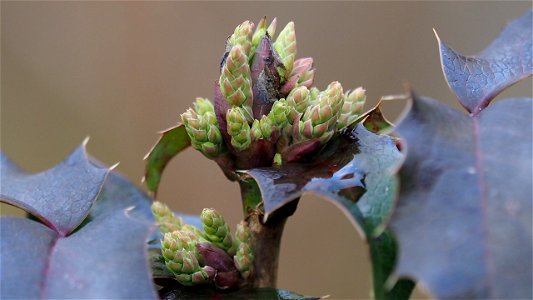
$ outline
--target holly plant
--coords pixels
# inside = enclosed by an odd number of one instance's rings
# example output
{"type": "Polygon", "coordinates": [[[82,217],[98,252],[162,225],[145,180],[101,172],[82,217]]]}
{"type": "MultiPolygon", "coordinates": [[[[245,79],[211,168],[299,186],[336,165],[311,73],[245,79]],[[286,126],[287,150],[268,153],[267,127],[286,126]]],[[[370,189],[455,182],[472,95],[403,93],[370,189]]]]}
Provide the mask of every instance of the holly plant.
{"type": "Polygon", "coordinates": [[[509,24],[487,48],[475,56],[463,56],[437,38],[445,78],[466,113],[429,98],[419,97],[409,88],[403,97],[409,104],[396,127],[380,113],[381,102],[365,111],[366,91],[361,86],[345,90],[337,80],[322,88],[314,85],[315,70],[312,58],[298,58],[295,24],[291,21],[276,35],[278,20],[240,23],[226,41],[218,78],[214,78],[212,100],[200,97],[181,116],[176,125],[164,131],[146,157],[145,183],[149,196],[85,152],[85,142],[54,169],[30,175],[1,154],[1,200],[26,210],[29,218],[1,217],[1,298],[78,298],[253,299],[317,299],[275,288],[280,244],[285,221],[296,212],[299,200],[304,194],[314,194],[337,205],[356,226],[368,245],[372,268],[373,286],[369,296],[378,299],[408,299],[416,283],[437,298],[532,298],[532,98],[515,98],[490,103],[504,89],[533,73],[531,10],[509,24]],[[229,181],[239,183],[243,218],[233,232],[216,208],[205,208],[198,217],[180,214],[155,199],[163,171],[171,159],[190,146],[217,164],[229,181]]]}

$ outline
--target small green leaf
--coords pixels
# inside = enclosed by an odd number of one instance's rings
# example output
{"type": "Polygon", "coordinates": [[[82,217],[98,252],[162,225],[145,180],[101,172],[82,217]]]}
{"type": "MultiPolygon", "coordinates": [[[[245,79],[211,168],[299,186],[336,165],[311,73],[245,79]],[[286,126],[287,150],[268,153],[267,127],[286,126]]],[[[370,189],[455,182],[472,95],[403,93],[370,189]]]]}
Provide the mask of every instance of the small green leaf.
{"type": "Polygon", "coordinates": [[[166,166],[171,159],[180,152],[190,146],[191,142],[183,124],[179,123],[176,126],[160,132],[161,136],[154,146],[145,157],[146,162],[145,175],[143,179],[149,191],[153,192],[156,195],[163,171],[166,166]]]}

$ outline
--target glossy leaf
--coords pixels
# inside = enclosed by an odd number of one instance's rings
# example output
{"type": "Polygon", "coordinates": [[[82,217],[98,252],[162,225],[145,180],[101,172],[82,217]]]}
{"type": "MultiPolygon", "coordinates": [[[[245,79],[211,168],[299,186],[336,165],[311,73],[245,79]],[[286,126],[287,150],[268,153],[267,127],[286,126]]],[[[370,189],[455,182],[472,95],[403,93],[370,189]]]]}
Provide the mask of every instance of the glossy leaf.
{"type": "Polygon", "coordinates": [[[379,298],[394,298],[398,299],[407,298],[412,290],[413,284],[409,282],[401,282],[398,294],[389,294],[384,287],[385,281],[392,270],[395,258],[395,247],[394,240],[386,232],[379,236],[377,230],[390,212],[391,204],[396,193],[397,186],[393,176],[393,170],[400,162],[402,157],[391,137],[371,133],[361,125],[344,131],[332,141],[328,145],[317,158],[310,163],[292,163],[286,164],[279,168],[261,168],[246,171],[257,183],[262,194],[266,218],[275,211],[292,200],[296,199],[306,192],[322,196],[336,205],[347,215],[354,225],[362,230],[370,245],[373,258],[375,281],[374,294],[379,298]],[[384,256],[377,255],[384,251],[388,254],[384,256]]]}
{"type": "Polygon", "coordinates": [[[521,299],[532,298],[532,189],[532,119],[533,99],[519,98],[499,101],[474,116],[459,112],[435,100],[413,96],[411,107],[396,130],[407,143],[407,158],[400,172],[401,188],[399,199],[390,224],[398,239],[400,252],[397,275],[417,278],[438,298],[508,298],[521,299]]]}
{"type": "Polygon", "coordinates": [[[474,56],[464,56],[452,49],[438,38],[442,65],[447,82],[458,98],[461,103],[469,112],[476,114],[488,105],[493,98],[508,86],[532,74],[533,70],[533,37],[533,27],[532,23],[533,17],[533,11],[528,11],[524,15],[508,24],[499,35],[485,50],[474,56]]]}
{"type": "Polygon", "coordinates": [[[384,116],[380,108],[382,101],[381,101],[366,114],[364,119],[363,124],[365,128],[372,132],[377,133],[384,133],[388,132],[393,129],[393,124],[388,120],[384,116]]]}
{"type": "MultiPolygon", "coordinates": [[[[6,299],[93,298],[132,298],[155,299],[156,295],[147,261],[146,240],[154,228],[150,208],[151,200],[132,184],[117,174],[111,172],[88,217],[76,231],[65,237],[45,225],[30,219],[14,217],[0,217],[0,227],[2,239],[1,246],[0,274],[1,280],[0,298],[6,299]]],[[[69,211],[57,207],[55,216],[59,218],[69,215],[69,211]]],[[[53,203],[50,198],[45,198],[41,201],[53,203]]],[[[3,162],[14,165],[5,158],[3,162]]],[[[49,177],[47,181],[53,181],[54,177],[49,177]]],[[[50,194],[42,197],[54,197],[50,194]]],[[[71,174],[75,177],[82,174],[71,174]]],[[[83,186],[77,188],[84,190],[83,186]]]]}
{"type": "Polygon", "coordinates": [[[272,288],[257,288],[253,289],[249,288],[245,288],[231,293],[220,293],[209,287],[186,287],[173,285],[175,286],[168,288],[168,287],[160,291],[161,298],[164,300],[185,299],[203,300],[220,299],[245,299],[249,300],[260,299],[297,300],[306,300],[321,299],[318,297],[313,297],[305,296],[292,292],[284,290],[272,288]]]}
{"type": "Polygon", "coordinates": [[[4,154],[0,153],[1,172],[0,177],[0,197],[2,201],[21,208],[38,218],[61,236],[65,236],[75,229],[87,216],[107,176],[109,169],[95,166],[88,158],[85,148],[87,140],[62,162],[53,168],[37,174],[30,174],[22,170],[8,159],[4,154]]]}
{"type": "Polygon", "coordinates": [[[171,159],[180,152],[190,146],[190,139],[183,124],[179,123],[175,126],[159,133],[161,134],[159,139],[149,152],[145,157],[146,162],[145,175],[143,179],[149,191],[153,192],[156,195],[164,169],[171,159]]]}

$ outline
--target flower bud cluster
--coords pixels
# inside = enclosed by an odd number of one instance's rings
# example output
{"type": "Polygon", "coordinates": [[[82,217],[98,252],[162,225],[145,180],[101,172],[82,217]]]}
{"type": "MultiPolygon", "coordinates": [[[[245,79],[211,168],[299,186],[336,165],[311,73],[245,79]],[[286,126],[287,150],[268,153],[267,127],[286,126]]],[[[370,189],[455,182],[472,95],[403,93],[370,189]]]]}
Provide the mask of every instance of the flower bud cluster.
{"type": "Polygon", "coordinates": [[[247,20],[237,27],[227,41],[226,50],[221,63],[220,77],[215,85],[214,105],[205,104],[203,98],[195,104],[195,109],[190,109],[182,115],[182,119],[194,147],[209,158],[217,160],[223,169],[228,166],[228,160],[232,169],[244,169],[277,165],[287,162],[302,160],[315,154],[334,137],[336,132],[353,124],[361,114],[366,99],[365,90],[360,88],[344,93],[341,84],[335,81],[328,85],[324,91],[313,86],[315,73],[312,58],[296,58],[297,44],[294,22],[290,22],[282,29],[278,36],[274,38],[277,25],[276,18],[268,27],[264,17],[254,30],[254,24],[247,20]],[[218,161],[225,161],[223,165],[218,161]]]}
{"type": "Polygon", "coordinates": [[[178,217],[163,203],[156,201],[152,204],[152,211],[163,235],[161,242],[161,253],[167,268],[179,283],[187,286],[203,284],[213,284],[218,290],[228,290],[235,289],[245,284],[253,269],[253,256],[250,230],[245,222],[238,224],[235,235],[232,236],[228,225],[223,218],[216,210],[207,208],[202,211],[201,218],[203,231],[195,227],[185,223],[178,217]],[[170,225],[163,222],[161,216],[170,217],[166,219],[180,220],[179,226],[175,226],[173,231],[168,231],[170,225]]]}

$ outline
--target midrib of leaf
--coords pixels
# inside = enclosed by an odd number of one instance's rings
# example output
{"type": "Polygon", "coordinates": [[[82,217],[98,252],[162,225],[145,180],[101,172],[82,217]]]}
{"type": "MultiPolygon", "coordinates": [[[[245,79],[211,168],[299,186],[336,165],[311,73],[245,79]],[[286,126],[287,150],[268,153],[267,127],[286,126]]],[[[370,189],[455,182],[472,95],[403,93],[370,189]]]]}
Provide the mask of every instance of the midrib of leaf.
{"type": "Polygon", "coordinates": [[[486,230],[483,230],[483,238],[485,241],[484,258],[487,271],[487,289],[489,294],[489,298],[492,298],[492,289],[491,289],[494,278],[494,268],[490,246],[491,237],[488,216],[488,203],[485,178],[483,170],[482,153],[481,144],[479,116],[479,112],[471,115],[474,127],[475,157],[475,167],[478,177],[478,186],[480,194],[480,204],[482,211],[482,227],[486,230]]]}
{"type": "Polygon", "coordinates": [[[51,266],[51,260],[57,244],[61,236],[57,235],[52,241],[50,245],[50,249],[46,257],[46,262],[43,274],[43,278],[41,284],[41,290],[40,294],[39,299],[45,299],[46,297],[48,284],[48,280],[51,266]]]}

